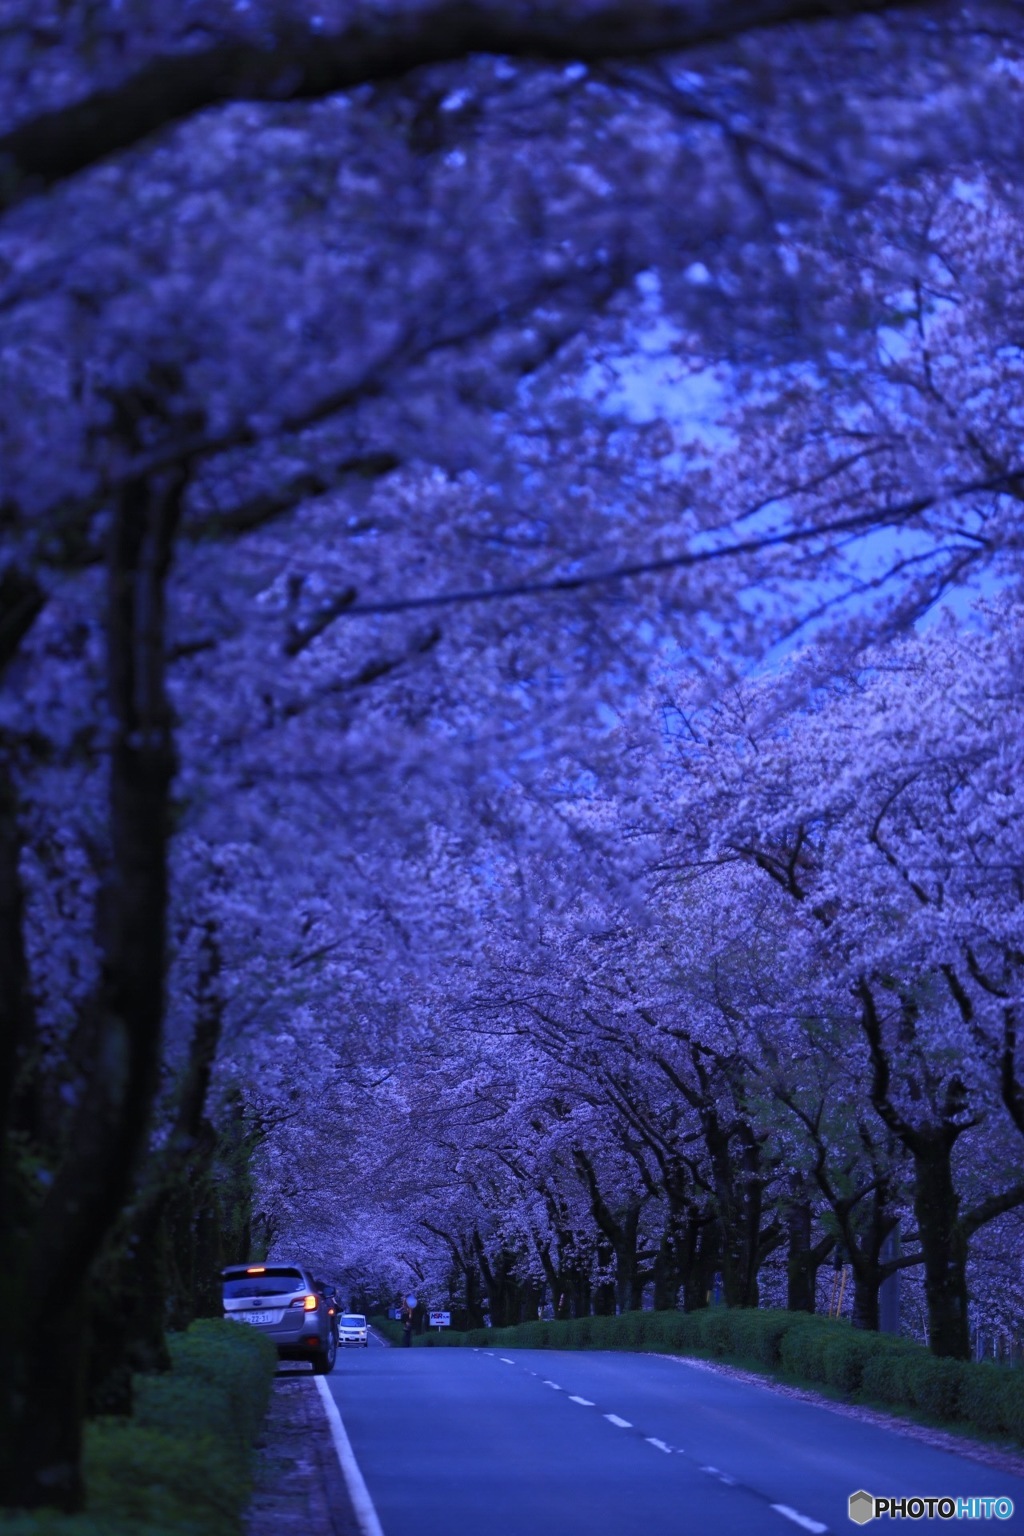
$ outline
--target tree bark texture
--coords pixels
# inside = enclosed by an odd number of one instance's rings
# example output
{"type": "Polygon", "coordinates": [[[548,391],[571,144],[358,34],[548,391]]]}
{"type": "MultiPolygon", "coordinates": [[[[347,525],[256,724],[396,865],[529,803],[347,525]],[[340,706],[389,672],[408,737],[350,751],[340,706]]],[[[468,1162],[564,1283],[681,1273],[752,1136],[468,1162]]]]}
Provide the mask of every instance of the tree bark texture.
{"type": "Polygon", "coordinates": [[[924,1144],[914,1157],[915,1179],[914,1206],[924,1263],[930,1351],[937,1355],[965,1360],[971,1358],[967,1310],[968,1296],[966,1273],[968,1244],[958,1217],[958,1199],[951,1168],[951,1149],[945,1137],[936,1136],[924,1144]]]}
{"type": "Polygon", "coordinates": [[[90,1271],[130,1196],[159,1078],[164,987],[169,787],[175,770],[171,722],[164,686],[164,591],[183,488],[181,476],[154,483],[134,482],[118,498],[111,530],[107,634],[109,704],[114,727],[110,779],[111,866],[101,898],[101,976],[86,1021],[87,1067],[70,1129],[69,1150],[28,1227],[3,1234],[6,1304],[0,1310],[0,1355],[6,1363],[0,1388],[0,1506],[79,1508],[82,1500],[81,1450],[85,1395],[85,1322],[90,1271]]]}

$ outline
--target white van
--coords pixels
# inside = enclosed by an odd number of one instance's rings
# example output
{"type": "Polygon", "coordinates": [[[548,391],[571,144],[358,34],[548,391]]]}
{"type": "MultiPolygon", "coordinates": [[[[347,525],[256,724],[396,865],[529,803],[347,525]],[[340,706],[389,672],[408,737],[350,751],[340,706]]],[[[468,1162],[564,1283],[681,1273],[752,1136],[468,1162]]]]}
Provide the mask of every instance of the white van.
{"type": "Polygon", "coordinates": [[[339,1319],[338,1332],[338,1341],[341,1346],[354,1345],[368,1347],[368,1331],[366,1318],[363,1314],[343,1313],[339,1319]]]}

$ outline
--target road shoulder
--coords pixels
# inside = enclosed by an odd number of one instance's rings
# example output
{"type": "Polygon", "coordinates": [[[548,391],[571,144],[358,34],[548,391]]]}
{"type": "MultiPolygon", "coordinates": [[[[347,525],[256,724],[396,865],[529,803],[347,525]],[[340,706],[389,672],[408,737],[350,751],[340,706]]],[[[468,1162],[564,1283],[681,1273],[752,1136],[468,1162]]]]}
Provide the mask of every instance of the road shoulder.
{"type": "Polygon", "coordinates": [[[244,1536],[341,1536],[360,1536],[360,1529],[347,1490],[315,1378],[299,1369],[277,1373],[266,1418],[257,1444],[253,1494],[244,1519],[244,1536]]]}
{"type": "Polygon", "coordinates": [[[960,1456],[966,1457],[1008,1474],[1024,1477],[1024,1455],[1013,1450],[921,1424],[855,1403],[844,1403],[822,1395],[810,1389],[793,1386],[757,1372],[697,1357],[659,1353],[659,1357],[692,1368],[731,1377],[776,1393],[807,1402],[844,1416],[877,1426],[960,1456]]]}

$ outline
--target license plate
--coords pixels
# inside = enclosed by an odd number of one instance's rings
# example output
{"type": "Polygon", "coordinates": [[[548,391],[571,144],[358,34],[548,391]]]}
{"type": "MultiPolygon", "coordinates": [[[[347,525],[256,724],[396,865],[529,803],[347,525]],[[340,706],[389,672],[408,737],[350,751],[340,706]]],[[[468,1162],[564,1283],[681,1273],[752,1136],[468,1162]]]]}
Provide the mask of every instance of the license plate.
{"type": "Polygon", "coordinates": [[[270,1312],[251,1312],[249,1313],[236,1313],[235,1316],[244,1322],[256,1325],[265,1325],[274,1322],[274,1314],[270,1312]]]}

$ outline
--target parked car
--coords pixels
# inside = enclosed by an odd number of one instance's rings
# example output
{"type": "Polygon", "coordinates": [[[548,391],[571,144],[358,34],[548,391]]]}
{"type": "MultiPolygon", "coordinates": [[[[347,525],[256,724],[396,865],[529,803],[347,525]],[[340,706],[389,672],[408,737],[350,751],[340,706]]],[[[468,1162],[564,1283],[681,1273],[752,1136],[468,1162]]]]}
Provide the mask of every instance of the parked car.
{"type": "Polygon", "coordinates": [[[339,1342],[342,1346],[353,1345],[368,1347],[368,1330],[366,1318],[363,1314],[347,1313],[342,1313],[339,1326],[339,1342]]]}
{"type": "Polygon", "coordinates": [[[223,1309],[225,1317],[259,1328],[277,1347],[279,1359],[309,1359],[316,1374],[328,1374],[334,1367],[337,1348],[337,1335],[327,1302],[317,1291],[309,1271],[300,1264],[231,1265],[222,1271],[223,1309]]]}

